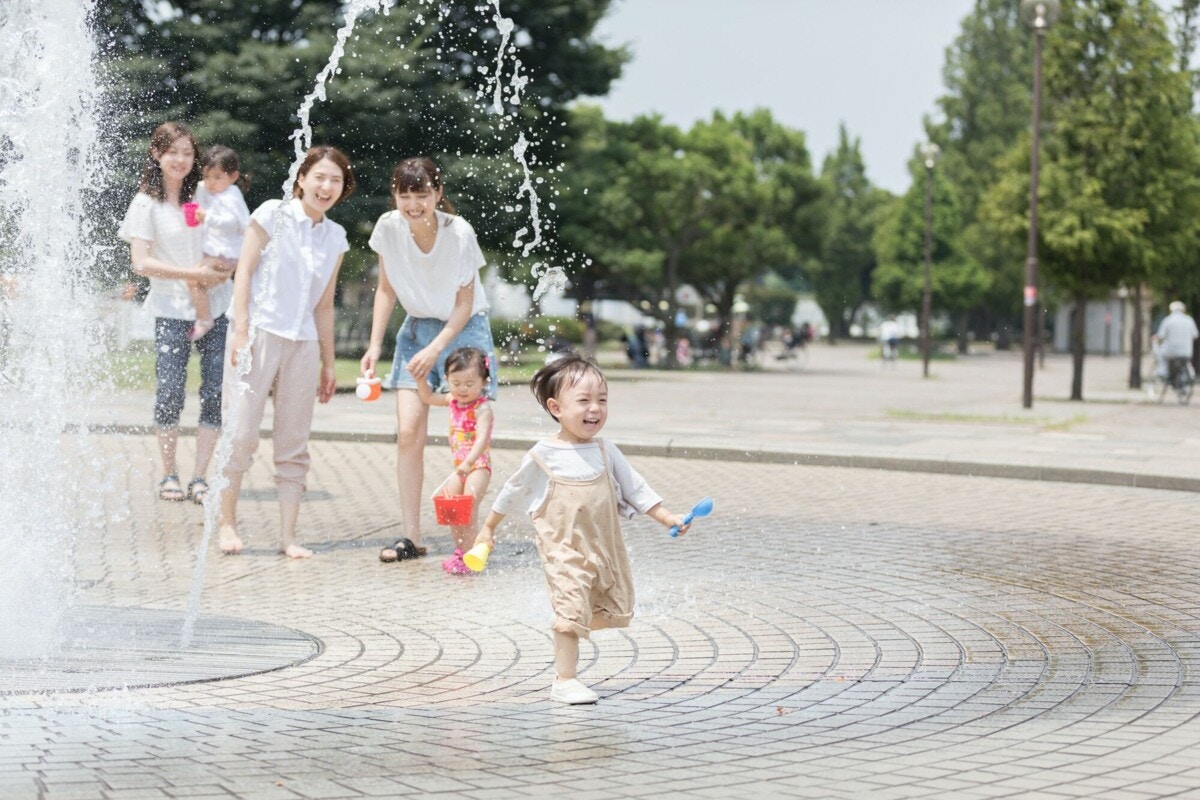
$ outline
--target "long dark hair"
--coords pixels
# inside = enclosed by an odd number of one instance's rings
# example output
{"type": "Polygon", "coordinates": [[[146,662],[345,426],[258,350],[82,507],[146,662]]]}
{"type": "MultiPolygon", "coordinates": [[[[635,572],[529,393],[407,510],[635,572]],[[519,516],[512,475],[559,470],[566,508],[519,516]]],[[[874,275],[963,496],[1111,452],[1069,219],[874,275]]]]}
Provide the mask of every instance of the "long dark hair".
{"type": "Polygon", "coordinates": [[[227,174],[239,173],[239,177],[235,184],[243,194],[248,191],[251,183],[251,174],[241,171],[239,155],[233,149],[222,145],[213,145],[206,149],[201,160],[201,167],[202,173],[211,167],[227,174]]]}
{"type": "Polygon", "coordinates": [[[392,208],[396,207],[395,196],[402,193],[435,190],[442,190],[442,196],[437,206],[438,210],[451,214],[457,214],[454,206],[446,197],[440,170],[431,159],[424,157],[412,157],[403,160],[395,167],[390,182],[392,208]]]}
{"type": "Polygon", "coordinates": [[[179,203],[190,202],[201,179],[201,172],[199,156],[199,145],[192,130],[182,123],[171,121],[159,125],[151,135],[149,149],[139,182],[139,191],[159,201],[165,201],[165,190],[161,165],[158,161],[178,139],[186,137],[193,147],[194,157],[192,169],[184,179],[180,191],[179,203]]]}
{"type": "Polygon", "coordinates": [[[345,154],[336,148],[328,145],[320,145],[309,148],[298,170],[296,181],[293,187],[293,197],[302,198],[304,192],[298,183],[317,163],[324,159],[328,159],[341,169],[343,176],[343,190],[337,202],[345,201],[356,189],[356,179],[352,170],[349,160],[345,154]]]}

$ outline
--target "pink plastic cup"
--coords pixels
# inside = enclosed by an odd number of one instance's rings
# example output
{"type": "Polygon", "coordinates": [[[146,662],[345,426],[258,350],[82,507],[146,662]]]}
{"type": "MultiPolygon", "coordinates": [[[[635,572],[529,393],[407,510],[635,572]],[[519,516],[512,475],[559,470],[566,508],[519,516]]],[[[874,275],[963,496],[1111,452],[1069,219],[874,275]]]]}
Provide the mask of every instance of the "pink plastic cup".
{"type": "Polygon", "coordinates": [[[200,223],[195,214],[199,208],[199,204],[194,202],[182,203],[182,208],[187,226],[192,227],[197,227],[200,223]]]}

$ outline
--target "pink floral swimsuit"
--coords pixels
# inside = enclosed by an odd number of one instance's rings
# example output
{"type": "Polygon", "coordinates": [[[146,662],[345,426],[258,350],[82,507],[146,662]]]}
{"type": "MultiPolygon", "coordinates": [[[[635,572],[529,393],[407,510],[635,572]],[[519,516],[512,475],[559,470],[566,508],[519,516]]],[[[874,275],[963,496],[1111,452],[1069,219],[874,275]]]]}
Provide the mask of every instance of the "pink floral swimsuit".
{"type": "MultiPolygon", "coordinates": [[[[459,466],[470,453],[476,441],[477,411],[488,400],[486,396],[481,396],[475,401],[462,407],[453,397],[449,399],[450,418],[449,441],[455,466],[459,466]]],[[[491,473],[490,450],[486,446],[471,469],[483,469],[491,473]]]]}

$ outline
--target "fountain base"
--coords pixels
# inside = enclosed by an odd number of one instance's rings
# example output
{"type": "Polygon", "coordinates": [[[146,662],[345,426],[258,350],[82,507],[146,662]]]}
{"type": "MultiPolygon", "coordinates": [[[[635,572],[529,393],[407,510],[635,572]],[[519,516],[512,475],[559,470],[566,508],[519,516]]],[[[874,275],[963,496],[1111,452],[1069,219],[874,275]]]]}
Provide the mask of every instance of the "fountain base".
{"type": "Polygon", "coordinates": [[[128,607],[80,606],[72,609],[63,622],[64,647],[46,658],[30,659],[0,658],[0,695],[93,691],[170,685],[227,679],[272,671],[302,663],[318,655],[324,647],[319,639],[295,630],[258,621],[203,615],[196,619],[191,646],[185,649],[179,645],[184,612],[128,607]]]}

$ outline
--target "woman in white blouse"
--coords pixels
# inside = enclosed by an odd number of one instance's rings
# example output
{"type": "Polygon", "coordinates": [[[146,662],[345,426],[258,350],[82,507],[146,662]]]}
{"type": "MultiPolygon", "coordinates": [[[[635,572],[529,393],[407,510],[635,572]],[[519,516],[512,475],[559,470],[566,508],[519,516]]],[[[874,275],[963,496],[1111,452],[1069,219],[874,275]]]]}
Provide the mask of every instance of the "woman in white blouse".
{"type": "Polygon", "coordinates": [[[204,478],[221,428],[221,395],[227,322],[225,315],[234,292],[229,277],[235,263],[231,261],[202,263],[202,231],[187,225],[181,205],[192,200],[200,179],[195,136],[179,122],[166,122],[154,130],[137,192],[117,233],[130,244],[133,271],[149,278],[150,288],[144,305],[155,315],[156,390],[154,412],[163,470],[157,493],[162,500],[181,501],[186,497],[177,475],[176,454],[180,418],[184,405],[188,363],[193,345],[199,353],[201,366],[200,410],[194,474],[185,494],[199,504],[209,490],[204,478]],[[194,342],[189,337],[196,315],[188,284],[207,289],[215,327],[194,342]]]}
{"type": "Polygon", "coordinates": [[[231,363],[235,368],[244,355],[251,359],[245,380],[229,380],[230,408],[236,408],[231,456],[225,471],[230,484],[222,491],[218,540],[220,549],[227,554],[238,554],[244,546],[237,527],[237,504],[242,481],[259,443],[259,429],[268,396],[273,396],[273,451],[281,524],[281,552],[292,558],[308,558],[313,552],[297,543],[296,525],[310,460],[308,446],[315,400],[328,403],[335,391],[333,323],[336,276],[349,246],[344,228],[326,217],[326,212],[353,192],[356,182],[347,157],[334,147],[311,147],[300,165],[291,201],[271,200],[258,207],[251,216],[235,278],[233,334],[230,341],[231,363]]]}

